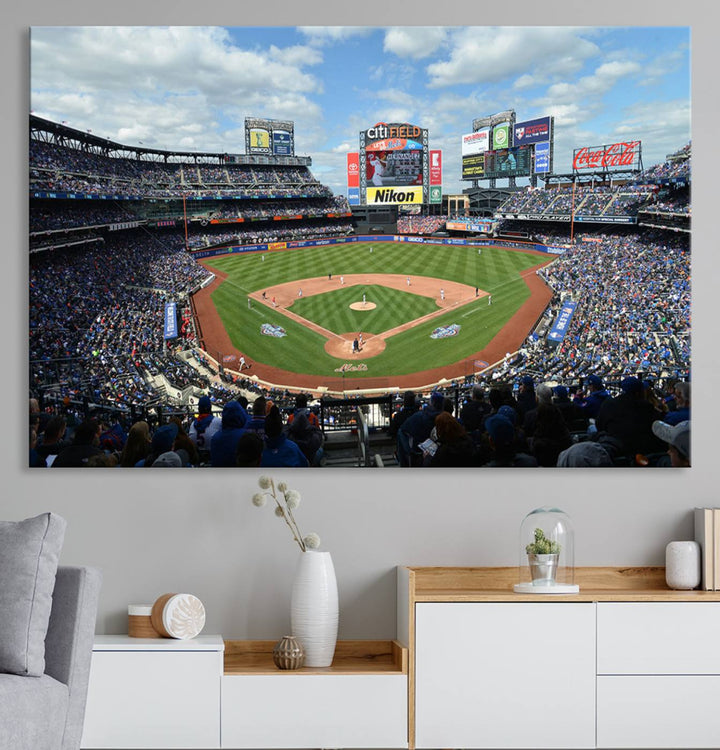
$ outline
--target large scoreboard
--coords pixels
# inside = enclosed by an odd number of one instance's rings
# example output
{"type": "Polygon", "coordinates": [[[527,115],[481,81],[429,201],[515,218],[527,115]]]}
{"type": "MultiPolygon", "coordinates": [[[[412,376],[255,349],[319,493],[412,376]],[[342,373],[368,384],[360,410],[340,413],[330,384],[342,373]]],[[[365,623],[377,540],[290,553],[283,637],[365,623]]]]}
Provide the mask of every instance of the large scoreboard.
{"type": "Polygon", "coordinates": [[[245,154],[250,154],[274,156],[294,156],[294,122],[262,118],[245,118],[245,154]]]}
{"type": "Polygon", "coordinates": [[[461,152],[462,158],[462,180],[480,180],[507,177],[519,177],[550,173],[552,169],[553,141],[553,117],[542,117],[517,123],[513,109],[473,121],[473,132],[462,136],[461,152]]]}
{"type": "Polygon", "coordinates": [[[348,197],[350,205],[419,205],[427,203],[441,203],[442,165],[441,152],[429,150],[428,130],[409,123],[379,123],[359,133],[359,152],[348,154],[348,197]]]}

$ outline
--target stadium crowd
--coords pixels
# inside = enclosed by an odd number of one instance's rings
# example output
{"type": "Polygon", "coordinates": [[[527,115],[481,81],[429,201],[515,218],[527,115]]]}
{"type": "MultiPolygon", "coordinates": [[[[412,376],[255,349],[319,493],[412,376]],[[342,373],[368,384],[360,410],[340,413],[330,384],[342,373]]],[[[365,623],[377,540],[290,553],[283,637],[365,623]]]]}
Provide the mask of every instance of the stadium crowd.
{"type": "Polygon", "coordinates": [[[82,415],[67,410],[53,414],[43,411],[36,399],[30,399],[30,467],[35,468],[64,467],[116,467],[135,468],[158,467],[305,467],[321,465],[324,439],[315,413],[308,406],[307,395],[296,394],[292,406],[284,412],[265,395],[258,395],[250,402],[245,395],[227,393],[220,412],[214,405],[215,398],[205,394],[198,399],[196,412],[187,419],[174,415],[164,422],[152,425],[144,419],[133,420],[82,415]]]}
{"type": "Polygon", "coordinates": [[[552,381],[537,383],[529,374],[516,379],[514,390],[509,384],[485,385],[477,382],[464,400],[457,404],[440,391],[433,392],[425,402],[412,391],[405,392],[402,405],[393,415],[389,431],[396,441],[396,456],[401,467],[686,467],[690,465],[690,382],[671,378],[663,389],[634,375],[626,377],[612,391],[598,375],[590,376],[583,387],[571,390],[552,381]]]}
{"type": "Polygon", "coordinates": [[[399,216],[397,222],[397,230],[398,234],[426,235],[430,235],[445,228],[445,225],[449,218],[446,214],[441,216],[399,216]]]}
{"type": "Polygon", "coordinates": [[[116,157],[33,139],[30,144],[30,191],[70,192],[91,195],[113,195],[138,198],[197,196],[215,196],[224,185],[236,196],[249,196],[271,194],[282,191],[281,197],[300,197],[319,196],[331,198],[333,192],[317,181],[307,167],[227,164],[220,166],[178,162],[168,163],[116,157]]]}
{"type": "Polygon", "coordinates": [[[595,374],[616,381],[639,370],[656,379],[669,372],[677,376],[686,376],[689,370],[690,298],[690,252],[688,238],[646,229],[638,234],[579,235],[574,245],[539,273],[556,292],[556,301],[546,312],[548,324],[554,320],[565,302],[572,299],[577,305],[563,338],[557,345],[529,340],[516,371],[533,370],[564,381],[595,374]]]}
{"type": "Polygon", "coordinates": [[[500,214],[514,213],[523,214],[570,214],[574,209],[575,215],[602,217],[632,215],[636,214],[639,207],[651,200],[656,190],[656,186],[646,185],[616,187],[612,189],[604,185],[588,186],[578,185],[573,193],[572,186],[562,186],[550,189],[538,188],[527,188],[514,193],[496,210],[500,214]]]}
{"type": "Polygon", "coordinates": [[[86,397],[95,401],[127,406],[157,399],[157,394],[150,384],[151,376],[160,371],[178,387],[184,386],[178,370],[186,368],[185,379],[197,379],[197,372],[164,351],[163,324],[166,301],[177,300],[179,304],[179,337],[174,346],[184,348],[195,344],[194,326],[186,295],[203,282],[209,274],[186,254],[177,252],[181,235],[175,235],[173,245],[165,245],[141,230],[133,230],[88,247],[55,251],[30,258],[30,331],[29,346],[31,390],[37,395],[53,383],[67,398],[86,397]]]}
{"type": "Polygon", "coordinates": [[[287,224],[283,226],[275,225],[271,228],[261,229],[240,229],[233,231],[228,231],[225,225],[206,227],[199,231],[197,229],[188,233],[188,247],[195,250],[200,248],[227,244],[262,244],[274,242],[302,240],[317,237],[339,237],[353,234],[353,227],[351,223],[320,224],[308,222],[298,226],[287,224]]]}

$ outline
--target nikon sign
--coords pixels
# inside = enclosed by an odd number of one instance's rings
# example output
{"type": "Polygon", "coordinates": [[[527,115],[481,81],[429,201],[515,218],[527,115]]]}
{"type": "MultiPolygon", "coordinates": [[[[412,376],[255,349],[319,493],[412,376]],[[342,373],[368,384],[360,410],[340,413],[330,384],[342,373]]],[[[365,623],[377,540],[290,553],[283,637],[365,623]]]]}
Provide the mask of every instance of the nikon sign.
{"type": "Polygon", "coordinates": [[[371,187],[367,186],[366,201],[368,205],[412,204],[423,204],[423,191],[422,186],[407,188],[384,187],[382,188],[371,187]]]}

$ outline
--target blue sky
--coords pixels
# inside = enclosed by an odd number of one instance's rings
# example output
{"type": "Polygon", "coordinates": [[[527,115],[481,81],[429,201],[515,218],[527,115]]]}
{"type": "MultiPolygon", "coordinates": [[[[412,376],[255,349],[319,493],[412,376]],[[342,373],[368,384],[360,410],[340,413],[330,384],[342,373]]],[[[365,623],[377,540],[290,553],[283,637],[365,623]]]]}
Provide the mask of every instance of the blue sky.
{"type": "Polygon", "coordinates": [[[443,151],[443,192],[459,192],[470,184],[461,180],[461,135],[472,131],[473,119],[514,108],[519,121],[547,115],[555,116],[555,171],[569,172],[573,148],[627,140],[642,140],[644,166],[653,165],[690,141],[690,30],[686,27],[543,27],[539,26],[399,27],[320,26],[310,27],[133,27],[129,26],[35,27],[31,29],[30,107],[35,114],[127,144],[193,151],[244,152],[244,119],[249,116],[294,120],[297,154],[312,156],[314,174],[337,193],[346,193],[345,154],[358,149],[358,133],[378,122],[407,122],[429,129],[430,147],[443,151]]]}

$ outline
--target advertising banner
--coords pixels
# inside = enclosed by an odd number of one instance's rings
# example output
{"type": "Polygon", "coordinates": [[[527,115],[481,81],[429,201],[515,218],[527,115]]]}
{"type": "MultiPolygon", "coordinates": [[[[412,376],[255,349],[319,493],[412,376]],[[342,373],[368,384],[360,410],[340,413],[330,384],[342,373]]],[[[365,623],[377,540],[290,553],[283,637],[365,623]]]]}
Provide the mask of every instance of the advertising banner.
{"type": "Polygon", "coordinates": [[[439,185],[431,185],[429,192],[429,204],[442,204],[442,187],[439,185]]]}
{"type": "Polygon", "coordinates": [[[249,132],[250,146],[250,153],[270,153],[270,133],[267,129],[255,128],[250,128],[249,132]]]}
{"type": "Polygon", "coordinates": [[[536,174],[547,173],[550,171],[550,142],[539,142],[535,144],[535,158],[534,171],[536,174]]]}
{"type": "Polygon", "coordinates": [[[559,344],[564,337],[570,324],[577,303],[573,301],[566,301],[563,305],[553,325],[548,337],[551,343],[559,344]]]}
{"type": "Polygon", "coordinates": [[[467,156],[477,154],[489,150],[489,138],[490,128],[484,128],[476,132],[468,134],[462,136],[462,147],[461,156],[467,156]]]}
{"type": "Polygon", "coordinates": [[[469,221],[464,221],[457,220],[446,222],[446,230],[486,233],[490,233],[492,230],[492,221],[482,222],[478,222],[477,220],[469,221]]]}
{"type": "Polygon", "coordinates": [[[422,186],[399,188],[390,187],[382,188],[368,186],[366,190],[366,201],[368,205],[385,205],[409,203],[423,203],[423,193],[422,186]]]}
{"type": "Polygon", "coordinates": [[[641,141],[629,141],[593,147],[586,147],[573,150],[573,171],[593,170],[608,171],[619,169],[634,169],[639,168],[641,149],[641,141]]]}
{"type": "Polygon", "coordinates": [[[462,159],[462,179],[479,179],[485,177],[485,154],[476,154],[478,155],[464,156],[462,159]]]}
{"type": "Polygon", "coordinates": [[[510,140],[510,123],[502,123],[495,126],[493,130],[492,143],[492,150],[500,150],[508,148],[511,145],[510,140]]]}
{"type": "Polygon", "coordinates": [[[288,132],[275,130],[272,134],[273,144],[273,154],[278,155],[289,156],[293,155],[292,141],[291,134],[288,132]]]}
{"type": "Polygon", "coordinates": [[[359,163],[359,152],[351,152],[346,155],[347,159],[347,183],[348,187],[359,187],[359,176],[360,172],[359,163]]]}
{"type": "Polygon", "coordinates": [[[374,142],[366,146],[366,151],[391,151],[414,150],[421,150],[423,147],[419,141],[398,138],[396,139],[388,139],[374,142]]]}
{"type": "Polygon", "coordinates": [[[360,205],[360,194],[359,187],[352,188],[348,188],[348,201],[349,205],[360,205]]]}
{"type": "Polygon", "coordinates": [[[514,145],[525,145],[550,140],[550,117],[544,117],[517,123],[514,128],[514,145]]]}
{"type": "Polygon", "coordinates": [[[385,186],[397,186],[422,185],[423,180],[422,169],[422,150],[413,150],[411,151],[388,151],[368,152],[366,162],[366,178],[368,186],[380,187],[385,186]]]}
{"type": "Polygon", "coordinates": [[[442,185],[442,151],[438,150],[432,150],[429,152],[430,158],[430,185],[442,185]]]}
{"type": "Polygon", "coordinates": [[[175,338],[178,336],[177,323],[177,307],[175,302],[171,302],[165,304],[164,323],[164,339],[166,340],[175,338]]]}
{"type": "Polygon", "coordinates": [[[637,223],[637,218],[630,216],[607,216],[603,215],[600,217],[596,215],[584,216],[580,216],[576,215],[573,219],[577,222],[593,222],[602,221],[602,223],[613,223],[622,224],[637,223]]]}

